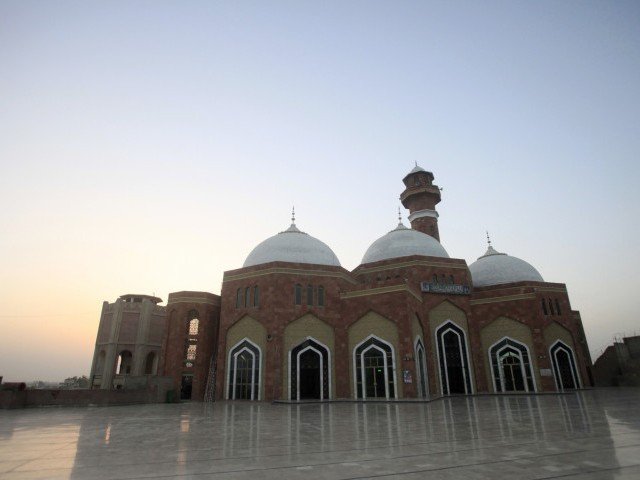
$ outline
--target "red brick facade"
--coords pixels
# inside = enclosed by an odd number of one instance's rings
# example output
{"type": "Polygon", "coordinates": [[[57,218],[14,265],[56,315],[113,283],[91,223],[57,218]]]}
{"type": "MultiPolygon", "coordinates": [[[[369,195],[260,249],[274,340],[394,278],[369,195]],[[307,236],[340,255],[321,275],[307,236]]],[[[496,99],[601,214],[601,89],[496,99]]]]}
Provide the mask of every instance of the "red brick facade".
{"type": "MultiPolygon", "coordinates": [[[[220,296],[204,292],[177,292],[169,295],[159,374],[173,378],[175,388],[185,390],[185,378],[192,379],[191,399],[200,400],[214,391],[217,399],[245,398],[267,400],[300,398],[301,384],[302,353],[311,352],[327,373],[321,373],[320,398],[325,398],[325,387],[332,398],[357,398],[380,395],[379,384],[384,380],[386,398],[415,398],[438,394],[513,391],[550,391],[591,385],[589,354],[579,313],[571,309],[565,284],[529,281],[474,288],[468,265],[461,259],[413,255],[367,263],[351,271],[335,266],[276,261],[225,272],[220,296]],[[199,319],[198,336],[188,334],[191,319],[199,319]],[[198,347],[193,360],[186,357],[189,345],[198,347]],[[382,363],[378,367],[367,365],[374,357],[382,363]],[[425,366],[418,368],[424,346],[425,366]]],[[[400,200],[411,212],[412,227],[438,239],[436,204],[440,201],[440,188],[433,184],[433,174],[417,168],[404,178],[405,188],[400,200]]],[[[137,330],[135,324],[126,314],[122,316],[121,334],[137,330]]],[[[106,313],[98,335],[102,338],[112,319],[106,313]]]]}
{"type": "MultiPolygon", "coordinates": [[[[531,332],[533,343],[529,347],[539,369],[551,369],[549,346],[543,335],[544,329],[554,321],[571,334],[582,386],[590,385],[588,370],[590,362],[579,316],[571,309],[565,285],[553,283],[529,282],[475,289],[468,295],[449,295],[420,292],[420,283],[438,275],[453,276],[456,284],[471,285],[471,278],[465,260],[428,257],[406,257],[359,267],[352,273],[338,267],[282,263],[278,262],[225,272],[222,291],[222,306],[217,361],[216,398],[221,399],[225,397],[226,333],[229,328],[247,315],[264,325],[270,337],[265,354],[265,400],[287,398],[287,392],[281,391],[282,376],[289,374],[281,368],[283,357],[282,338],[287,325],[306,314],[310,313],[332,327],[335,337],[334,363],[337,374],[334,398],[354,398],[354,393],[348,372],[352,369],[353,353],[348,350],[347,332],[350,327],[371,310],[396,324],[400,341],[396,359],[396,372],[408,370],[413,380],[418,378],[414,355],[414,339],[411,327],[412,315],[416,314],[423,332],[423,340],[426,348],[429,392],[440,393],[435,340],[430,333],[429,312],[445,301],[463,311],[468,323],[468,340],[475,392],[492,392],[491,379],[486,376],[487,353],[480,341],[481,330],[498,317],[505,317],[525,325],[531,332]],[[299,305],[294,305],[294,288],[295,284],[322,284],[326,292],[325,307],[299,305]],[[236,308],[236,292],[255,285],[261,287],[260,307],[236,308]],[[541,301],[558,298],[561,314],[544,314],[541,301]]],[[[418,396],[416,380],[403,385],[403,398],[414,398],[418,396]]],[[[554,376],[542,376],[539,389],[545,391],[556,391],[554,376]]]]}
{"type": "Polygon", "coordinates": [[[220,296],[205,292],[177,292],[169,294],[166,310],[168,319],[166,336],[164,342],[164,353],[159,374],[172,377],[176,388],[183,390],[183,376],[189,376],[192,380],[192,387],[190,399],[199,400],[204,398],[212,356],[215,354],[218,341],[218,333],[220,309],[220,296]],[[190,362],[187,358],[187,349],[190,344],[196,346],[195,359],[190,362]],[[195,318],[198,322],[197,334],[189,335],[190,322],[195,318]]]}

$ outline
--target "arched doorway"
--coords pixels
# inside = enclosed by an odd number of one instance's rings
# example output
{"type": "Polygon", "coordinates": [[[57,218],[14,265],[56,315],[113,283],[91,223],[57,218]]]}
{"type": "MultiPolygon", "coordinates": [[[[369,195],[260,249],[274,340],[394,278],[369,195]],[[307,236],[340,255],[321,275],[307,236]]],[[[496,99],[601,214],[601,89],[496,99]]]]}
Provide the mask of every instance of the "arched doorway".
{"type": "Polygon", "coordinates": [[[156,374],[157,366],[157,362],[156,360],[157,358],[154,352],[149,352],[145,360],[145,375],[154,375],[156,374]]]}
{"type": "Polygon", "coordinates": [[[571,389],[575,389],[580,388],[580,381],[576,366],[575,358],[572,350],[569,346],[558,340],[551,346],[550,351],[557,389],[561,391],[571,389]]]}
{"type": "Polygon", "coordinates": [[[448,322],[440,326],[436,331],[436,337],[442,389],[442,394],[461,394],[472,393],[472,387],[467,352],[466,337],[464,331],[452,322],[448,322]]]}
{"type": "Polygon", "coordinates": [[[388,399],[397,397],[395,385],[395,363],[392,345],[374,336],[370,336],[369,338],[357,345],[354,351],[355,388],[357,398],[383,398],[388,399]]]}
{"type": "Polygon", "coordinates": [[[117,359],[116,373],[120,375],[127,375],[131,374],[133,364],[132,357],[132,353],[128,350],[123,350],[119,355],[117,359]]]}
{"type": "Polygon", "coordinates": [[[321,400],[330,398],[330,356],[328,348],[314,339],[307,339],[291,350],[289,359],[290,369],[290,398],[293,400],[302,400],[317,399],[321,400]]]}
{"type": "Polygon", "coordinates": [[[428,397],[428,380],[426,364],[426,358],[425,349],[421,339],[419,337],[415,343],[415,353],[416,371],[418,387],[418,395],[423,398],[428,397]]]}
{"type": "Polygon", "coordinates": [[[494,384],[494,388],[496,392],[535,391],[535,383],[533,378],[529,352],[526,345],[509,338],[505,337],[490,347],[489,352],[490,362],[494,384]]]}
{"type": "Polygon", "coordinates": [[[227,398],[231,400],[241,399],[250,400],[259,400],[260,384],[260,376],[261,354],[259,347],[247,339],[244,339],[233,347],[229,352],[228,386],[228,390],[227,398]]]}
{"type": "Polygon", "coordinates": [[[304,352],[298,357],[299,375],[299,388],[298,393],[300,399],[322,399],[321,377],[322,359],[321,355],[316,351],[309,349],[304,352]]]}

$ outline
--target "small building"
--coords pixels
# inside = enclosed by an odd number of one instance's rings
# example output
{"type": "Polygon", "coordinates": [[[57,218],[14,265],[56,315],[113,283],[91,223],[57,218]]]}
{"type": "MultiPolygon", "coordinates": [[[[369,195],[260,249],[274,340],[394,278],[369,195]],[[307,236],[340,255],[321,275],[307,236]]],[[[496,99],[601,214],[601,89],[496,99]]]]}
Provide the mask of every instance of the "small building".
{"type": "Polygon", "coordinates": [[[157,297],[147,295],[127,294],[121,296],[113,303],[103,302],[90,377],[91,388],[112,389],[119,389],[124,387],[127,380],[131,383],[135,377],[137,384],[146,375],[157,375],[159,359],[162,353],[163,342],[167,329],[165,307],[159,306],[162,300],[157,297]]]}
{"type": "Polygon", "coordinates": [[[620,339],[616,339],[613,344],[606,348],[594,363],[593,368],[596,386],[640,386],[640,336],[632,336],[620,339]]]}

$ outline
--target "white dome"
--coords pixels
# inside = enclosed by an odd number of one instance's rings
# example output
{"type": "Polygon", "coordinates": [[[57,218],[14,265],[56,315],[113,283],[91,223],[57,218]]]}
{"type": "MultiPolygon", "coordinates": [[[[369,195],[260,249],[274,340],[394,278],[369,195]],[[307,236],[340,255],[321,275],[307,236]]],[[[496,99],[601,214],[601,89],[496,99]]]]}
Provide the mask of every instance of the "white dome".
{"type": "Polygon", "coordinates": [[[489,246],[487,252],[476,261],[469,266],[474,286],[479,287],[525,281],[531,281],[544,282],[543,278],[535,268],[524,260],[502,253],[497,252],[492,246],[489,246]]]}
{"type": "Polygon", "coordinates": [[[340,266],[340,262],[332,250],[323,242],[297,229],[294,223],[286,230],[265,240],[256,246],[247,257],[242,267],[247,267],[276,261],[337,266],[340,266]]]}
{"type": "Polygon", "coordinates": [[[389,259],[417,255],[450,258],[443,246],[434,238],[421,232],[405,227],[401,222],[397,228],[391,231],[374,242],[371,245],[367,250],[360,264],[364,264],[389,259]]]}

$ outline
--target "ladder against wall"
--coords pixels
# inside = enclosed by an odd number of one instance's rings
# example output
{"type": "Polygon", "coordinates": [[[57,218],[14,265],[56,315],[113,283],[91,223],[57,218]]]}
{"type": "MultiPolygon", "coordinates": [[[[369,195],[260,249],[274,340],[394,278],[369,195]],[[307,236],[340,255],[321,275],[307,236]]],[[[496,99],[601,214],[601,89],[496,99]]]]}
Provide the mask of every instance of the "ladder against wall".
{"type": "Polygon", "coordinates": [[[204,398],[204,402],[214,402],[215,396],[215,370],[216,372],[215,363],[215,356],[212,356],[211,358],[209,370],[205,392],[204,398]]]}

